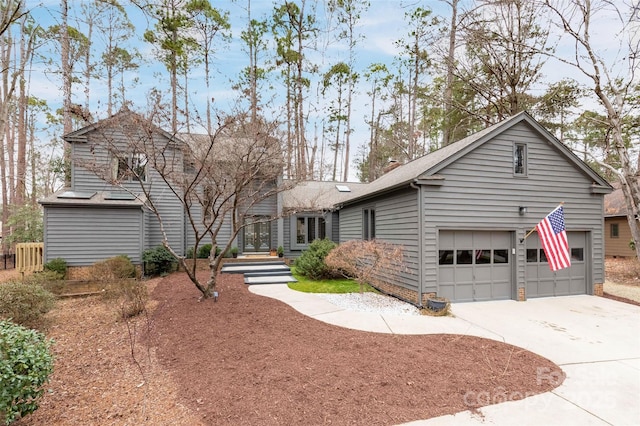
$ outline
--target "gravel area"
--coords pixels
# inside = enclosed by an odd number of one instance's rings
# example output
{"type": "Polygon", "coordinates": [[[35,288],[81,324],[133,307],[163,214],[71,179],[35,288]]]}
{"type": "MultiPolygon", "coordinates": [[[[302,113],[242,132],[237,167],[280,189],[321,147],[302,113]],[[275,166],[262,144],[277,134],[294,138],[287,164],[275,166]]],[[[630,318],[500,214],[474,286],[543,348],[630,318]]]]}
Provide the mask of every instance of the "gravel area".
{"type": "Polygon", "coordinates": [[[604,287],[604,292],[616,296],[621,297],[635,301],[640,303],[640,286],[626,285],[609,282],[605,282],[604,287]]]}
{"type": "Polygon", "coordinates": [[[341,308],[355,311],[366,312],[372,312],[385,314],[421,315],[417,307],[392,297],[385,295],[371,292],[367,292],[362,294],[358,293],[336,294],[317,294],[323,298],[341,308]]]}

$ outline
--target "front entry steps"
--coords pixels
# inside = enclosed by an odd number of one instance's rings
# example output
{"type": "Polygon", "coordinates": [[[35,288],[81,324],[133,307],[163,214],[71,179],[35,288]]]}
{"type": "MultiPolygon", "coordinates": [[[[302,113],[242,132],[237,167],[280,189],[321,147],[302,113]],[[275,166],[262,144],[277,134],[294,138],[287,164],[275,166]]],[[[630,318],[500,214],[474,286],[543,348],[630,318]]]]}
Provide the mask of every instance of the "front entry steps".
{"type": "Polygon", "coordinates": [[[291,275],[290,269],[283,261],[268,261],[266,262],[236,262],[223,265],[220,273],[244,274],[244,282],[249,285],[254,284],[278,284],[298,281],[291,275]]]}

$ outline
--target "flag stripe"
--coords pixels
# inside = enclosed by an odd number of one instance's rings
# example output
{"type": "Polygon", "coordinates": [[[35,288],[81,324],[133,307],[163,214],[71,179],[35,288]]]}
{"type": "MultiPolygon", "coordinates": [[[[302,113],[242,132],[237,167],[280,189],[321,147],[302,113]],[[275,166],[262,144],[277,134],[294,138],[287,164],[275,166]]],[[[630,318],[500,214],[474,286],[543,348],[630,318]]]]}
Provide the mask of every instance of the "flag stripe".
{"type": "Polygon", "coordinates": [[[564,220],[564,213],[562,207],[558,207],[548,215],[536,226],[542,246],[552,271],[556,271],[571,266],[570,255],[564,220]]]}

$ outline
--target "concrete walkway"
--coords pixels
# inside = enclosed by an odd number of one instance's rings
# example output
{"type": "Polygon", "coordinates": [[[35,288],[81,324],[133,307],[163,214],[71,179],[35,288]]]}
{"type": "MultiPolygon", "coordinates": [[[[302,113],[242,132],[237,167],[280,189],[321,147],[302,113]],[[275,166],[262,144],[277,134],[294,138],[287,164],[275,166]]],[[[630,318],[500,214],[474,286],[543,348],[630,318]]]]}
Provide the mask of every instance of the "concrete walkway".
{"type": "MultiPolygon", "coordinates": [[[[452,304],[453,317],[441,317],[398,315],[385,315],[341,309],[316,295],[294,291],[282,284],[249,286],[251,292],[283,301],[303,314],[328,323],[357,330],[401,334],[436,334],[440,333],[465,334],[494,339],[522,347],[547,358],[560,365],[567,376],[563,384],[550,392],[516,401],[505,402],[485,407],[475,412],[467,411],[447,416],[412,422],[411,425],[471,425],[486,424],[511,425],[640,425],[640,307],[592,296],[574,296],[532,299],[526,302],[502,301],[452,304]]],[[[542,370],[539,380],[555,380],[542,370]]]]}

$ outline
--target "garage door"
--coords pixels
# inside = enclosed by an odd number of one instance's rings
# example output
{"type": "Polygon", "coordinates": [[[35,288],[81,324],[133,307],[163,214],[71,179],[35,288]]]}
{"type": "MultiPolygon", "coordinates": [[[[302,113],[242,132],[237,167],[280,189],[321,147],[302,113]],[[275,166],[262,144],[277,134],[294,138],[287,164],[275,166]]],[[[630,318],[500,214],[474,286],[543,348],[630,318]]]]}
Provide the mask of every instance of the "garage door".
{"type": "Polygon", "coordinates": [[[470,301],[508,299],[512,298],[512,236],[509,232],[471,231],[439,231],[439,258],[438,295],[454,301],[470,301]]]}
{"type": "Polygon", "coordinates": [[[571,267],[554,272],[550,268],[536,232],[535,232],[526,239],[526,298],[583,294],[587,294],[586,281],[586,232],[568,232],[567,236],[571,255],[571,267]]]}

